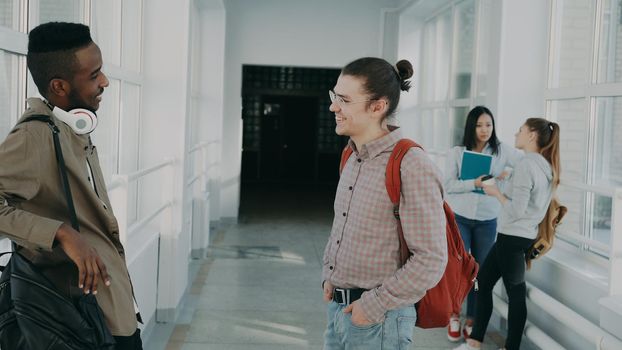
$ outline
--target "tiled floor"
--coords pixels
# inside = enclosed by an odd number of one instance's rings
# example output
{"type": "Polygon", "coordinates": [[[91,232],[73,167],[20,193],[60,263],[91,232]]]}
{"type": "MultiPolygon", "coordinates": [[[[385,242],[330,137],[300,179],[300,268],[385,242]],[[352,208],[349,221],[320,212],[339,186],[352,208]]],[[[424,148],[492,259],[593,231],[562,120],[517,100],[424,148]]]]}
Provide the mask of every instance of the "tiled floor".
{"type": "MultiPolygon", "coordinates": [[[[154,350],[240,350],[321,349],[326,320],[320,285],[320,263],[332,220],[332,190],[301,191],[295,196],[288,196],[288,191],[276,189],[246,190],[239,224],[217,230],[206,260],[196,261],[198,270],[196,279],[176,325],[158,325],[145,345],[145,349],[154,350]]],[[[433,330],[416,329],[413,348],[430,350],[453,349],[457,344],[448,342],[445,329],[433,330]]],[[[484,349],[497,349],[496,345],[489,339],[484,349]]]]}

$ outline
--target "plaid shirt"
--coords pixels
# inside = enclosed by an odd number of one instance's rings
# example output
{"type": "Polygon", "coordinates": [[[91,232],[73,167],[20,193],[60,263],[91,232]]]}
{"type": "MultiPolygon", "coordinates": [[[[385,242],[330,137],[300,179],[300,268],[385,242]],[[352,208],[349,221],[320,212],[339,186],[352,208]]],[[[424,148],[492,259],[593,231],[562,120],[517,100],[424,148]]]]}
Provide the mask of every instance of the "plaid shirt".
{"type": "Polygon", "coordinates": [[[426,291],[436,285],[442,276],[447,262],[446,222],[443,209],[442,177],[439,170],[421,149],[416,148],[410,149],[403,159],[401,165],[401,186],[400,215],[405,239],[412,255],[404,266],[400,266],[398,224],[393,214],[392,205],[385,186],[385,169],[394,146],[403,137],[398,129],[357,149],[351,139],[349,143],[354,152],[345,165],[338,186],[334,206],[335,213],[331,234],[324,253],[322,278],[337,287],[368,289],[359,300],[365,314],[371,322],[382,322],[387,311],[415,303],[423,297],[426,291]]]}

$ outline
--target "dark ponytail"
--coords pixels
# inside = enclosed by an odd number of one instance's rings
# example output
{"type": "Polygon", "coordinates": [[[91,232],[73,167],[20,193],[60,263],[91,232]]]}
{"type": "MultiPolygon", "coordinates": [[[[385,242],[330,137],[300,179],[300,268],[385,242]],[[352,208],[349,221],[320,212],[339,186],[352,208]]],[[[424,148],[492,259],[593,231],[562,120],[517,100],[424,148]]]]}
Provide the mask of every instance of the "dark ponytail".
{"type": "Polygon", "coordinates": [[[408,92],[411,86],[411,82],[408,80],[413,76],[414,70],[412,65],[409,61],[405,60],[401,60],[396,63],[396,69],[398,73],[398,77],[400,81],[400,87],[401,91],[405,91],[408,92]]]}

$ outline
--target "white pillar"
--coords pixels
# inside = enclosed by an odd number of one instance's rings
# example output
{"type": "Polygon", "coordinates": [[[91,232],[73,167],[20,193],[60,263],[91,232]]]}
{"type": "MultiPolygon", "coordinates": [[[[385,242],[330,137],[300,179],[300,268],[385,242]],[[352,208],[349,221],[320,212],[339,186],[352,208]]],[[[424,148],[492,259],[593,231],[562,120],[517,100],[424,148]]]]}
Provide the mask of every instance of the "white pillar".
{"type": "Polygon", "coordinates": [[[166,167],[166,177],[150,177],[141,183],[142,192],[143,214],[162,205],[163,192],[168,192],[173,205],[170,209],[162,213],[158,278],[157,321],[173,321],[184,293],[188,285],[188,275],[190,230],[184,230],[184,198],[187,194],[185,190],[186,132],[188,120],[189,82],[190,16],[191,6],[190,0],[169,1],[165,0],[144,1],[144,22],[143,63],[144,83],[141,128],[141,151],[140,168],[156,164],[167,158],[177,159],[173,167],[166,167]],[[165,184],[163,180],[168,180],[170,184],[165,184]]]}

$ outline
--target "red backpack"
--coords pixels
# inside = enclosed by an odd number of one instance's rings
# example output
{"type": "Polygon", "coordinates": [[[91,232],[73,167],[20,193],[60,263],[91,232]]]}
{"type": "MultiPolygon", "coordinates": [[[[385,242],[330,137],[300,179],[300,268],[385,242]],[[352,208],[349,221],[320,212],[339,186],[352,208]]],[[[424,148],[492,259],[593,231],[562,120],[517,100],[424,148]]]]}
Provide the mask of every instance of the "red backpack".
{"type": "MultiPolygon", "coordinates": [[[[431,328],[446,327],[452,314],[459,314],[464,300],[475,283],[479,267],[473,256],[466,251],[453,212],[448,204],[444,201],[444,210],[446,218],[446,233],[448,252],[448,260],[443,276],[437,285],[427,291],[425,295],[416,305],[418,316],[416,326],[422,328],[431,328]]],[[[401,186],[400,168],[402,159],[408,150],[413,147],[423,148],[411,140],[401,139],[396,145],[389,159],[386,170],[386,188],[394,208],[394,214],[399,223],[399,209],[401,186]]],[[[410,256],[410,252],[406,244],[400,223],[398,229],[400,244],[400,254],[403,265],[410,256]]],[[[342,153],[340,168],[340,173],[353,151],[351,147],[347,146],[342,153]]]]}

